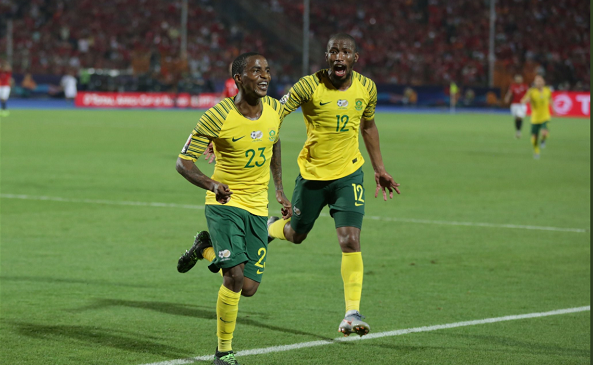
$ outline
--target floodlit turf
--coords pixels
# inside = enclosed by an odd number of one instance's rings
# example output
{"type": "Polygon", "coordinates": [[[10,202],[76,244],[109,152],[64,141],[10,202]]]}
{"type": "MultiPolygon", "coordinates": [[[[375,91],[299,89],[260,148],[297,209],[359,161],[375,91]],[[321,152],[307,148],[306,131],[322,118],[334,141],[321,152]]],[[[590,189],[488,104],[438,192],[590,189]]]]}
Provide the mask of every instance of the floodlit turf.
{"type": "MultiPolygon", "coordinates": [[[[205,193],[187,182],[174,169],[176,157],[201,113],[195,112],[133,111],[15,111],[1,121],[1,281],[0,364],[142,364],[212,354],[216,346],[215,301],[221,278],[208,272],[203,262],[187,274],[176,273],[177,258],[192,244],[194,234],[205,227],[204,210],[178,207],[132,206],[93,203],[88,200],[146,202],[203,205],[205,193]],[[64,198],[71,201],[33,200],[40,197],[64,198]],[[16,199],[5,194],[24,194],[30,199],[16,199]]],[[[378,113],[377,118],[386,168],[401,184],[402,195],[387,203],[373,198],[374,184],[370,162],[365,163],[367,216],[384,216],[383,220],[366,219],[361,233],[365,270],[362,309],[374,333],[425,326],[586,306],[590,304],[590,121],[581,119],[553,119],[550,140],[539,161],[533,160],[526,125],[523,138],[516,141],[510,116],[470,114],[455,115],[378,113]],[[554,231],[505,228],[501,224],[582,229],[587,231],[554,231]],[[391,221],[387,219],[488,223],[495,226],[458,226],[425,222],[391,221]]],[[[241,364],[590,364],[590,311],[424,332],[266,354],[240,357],[241,364]]],[[[241,299],[234,346],[237,351],[336,338],[343,311],[340,253],[331,218],[321,217],[307,240],[299,246],[275,240],[270,246],[265,278],[256,296],[241,299]]],[[[297,172],[296,157],[305,137],[301,115],[294,113],[283,123],[282,135],[285,189],[290,197],[297,172]]],[[[200,160],[199,167],[211,174],[212,168],[200,160]]],[[[279,205],[271,200],[271,212],[278,212],[279,205]]]]}

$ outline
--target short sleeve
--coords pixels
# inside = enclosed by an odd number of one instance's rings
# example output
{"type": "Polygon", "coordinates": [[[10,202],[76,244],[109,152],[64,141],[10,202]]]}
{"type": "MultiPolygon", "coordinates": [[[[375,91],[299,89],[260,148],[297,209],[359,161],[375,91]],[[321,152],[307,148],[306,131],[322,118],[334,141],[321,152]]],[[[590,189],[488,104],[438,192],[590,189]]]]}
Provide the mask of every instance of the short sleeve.
{"type": "Polygon", "coordinates": [[[364,111],[363,116],[364,119],[369,120],[373,119],[375,115],[375,111],[377,103],[377,89],[375,84],[372,80],[368,79],[367,79],[369,84],[367,87],[367,89],[369,93],[369,101],[364,111]]]}
{"type": "Polygon", "coordinates": [[[221,119],[215,108],[208,109],[200,119],[185,144],[179,156],[181,159],[196,161],[203,153],[211,141],[218,137],[220,131],[224,120],[221,119]]]}
{"type": "Polygon", "coordinates": [[[302,78],[291,88],[288,94],[283,97],[280,101],[284,105],[283,113],[283,117],[291,113],[297,109],[303,104],[310,100],[315,90],[319,84],[319,79],[314,75],[310,75],[302,78]]]}

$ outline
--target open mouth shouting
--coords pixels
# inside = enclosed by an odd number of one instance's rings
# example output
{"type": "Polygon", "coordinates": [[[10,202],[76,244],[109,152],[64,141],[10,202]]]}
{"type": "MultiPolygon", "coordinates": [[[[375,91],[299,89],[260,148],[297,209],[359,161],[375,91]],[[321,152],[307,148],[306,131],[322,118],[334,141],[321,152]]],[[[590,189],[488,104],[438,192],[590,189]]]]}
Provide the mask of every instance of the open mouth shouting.
{"type": "Polygon", "coordinates": [[[334,64],[333,70],[336,77],[341,78],[347,75],[347,69],[346,65],[341,63],[336,63],[338,64],[334,64]]]}

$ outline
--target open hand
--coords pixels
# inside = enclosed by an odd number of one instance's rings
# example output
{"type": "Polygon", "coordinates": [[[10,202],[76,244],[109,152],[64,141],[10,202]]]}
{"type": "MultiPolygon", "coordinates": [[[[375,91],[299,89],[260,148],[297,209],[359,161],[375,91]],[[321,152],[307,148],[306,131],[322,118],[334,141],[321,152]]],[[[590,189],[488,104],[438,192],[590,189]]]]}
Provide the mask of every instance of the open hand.
{"type": "Polygon", "coordinates": [[[284,190],[277,190],[276,193],[276,198],[279,203],[284,207],[282,209],[281,207],[282,218],[286,220],[292,216],[292,207],[290,202],[286,197],[283,191],[284,190]]]}
{"type": "Polygon", "coordinates": [[[384,201],[387,201],[387,196],[385,188],[389,190],[389,196],[392,200],[394,189],[399,195],[400,193],[399,188],[400,184],[395,182],[392,176],[386,172],[380,173],[376,172],[375,177],[376,185],[375,198],[377,198],[380,190],[382,190],[383,194],[384,201]]]}
{"type": "Polygon", "coordinates": [[[208,161],[209,164],[213,163],[215,160],[215,155],[213,149],[213,145],[211,141],[208,145],[208,146],[203,153],[204,157],[205,155],[205,160],[208,161]]]}

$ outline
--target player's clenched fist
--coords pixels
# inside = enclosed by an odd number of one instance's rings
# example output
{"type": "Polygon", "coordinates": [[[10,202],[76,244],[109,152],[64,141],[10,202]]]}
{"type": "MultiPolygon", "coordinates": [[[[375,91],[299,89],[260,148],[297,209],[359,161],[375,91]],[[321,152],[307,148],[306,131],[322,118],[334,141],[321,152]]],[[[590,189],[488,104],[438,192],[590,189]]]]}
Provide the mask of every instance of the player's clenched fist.
{"type": "Polygon", "coordinates": [[[286,197],[283,191],[281,190],[277,190],[276,193],[276,197],[277,201],[281,204],[283,208],[281,208],[282,218],[286,220],[290,218],[292,215],[292,207],[291,203],[286,197]]]}
{"type": "Polygon", "coordinates": [[[215,192],[217,202],[222,203],[220,204],[225,204],[230,200],[233,193],[226,184],[221,183],[219,182],[213,181],[213,184],[211,190],[214,194],[215,192]]]}

